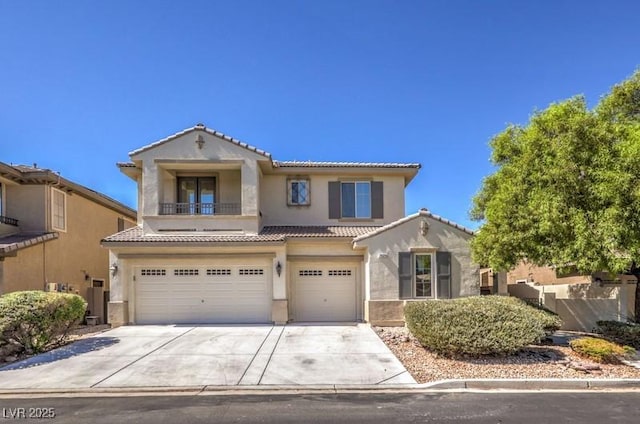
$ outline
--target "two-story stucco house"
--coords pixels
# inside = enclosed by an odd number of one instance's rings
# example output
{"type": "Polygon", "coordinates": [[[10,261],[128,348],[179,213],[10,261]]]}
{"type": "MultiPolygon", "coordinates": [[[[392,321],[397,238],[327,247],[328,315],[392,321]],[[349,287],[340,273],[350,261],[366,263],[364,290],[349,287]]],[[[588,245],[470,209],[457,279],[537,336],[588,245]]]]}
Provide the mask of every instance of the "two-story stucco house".
{"type": "Polygon", "coordinates": [[[122,172],[138,182],[138,226],[103,239],[103,246],[110,250],[112,267],[109,315],[112,325],[160,323],[235,323],[339,321],[365,321],[380,324],[402,324],[405,301],[455,297],[479,294],[478,266],[471,262],[469,242],[473,232],[423,210],[405,218],[405,188],[417,174],[420,164],[385,163],[287,162],[274,160],[270,154],[200,124],[131,152],[130,162],[118,164],[122,172]]]}
{"type": "Polygon", "coordinates": [[[90,300],[91,313],[106,319],[104,303],[109,290],[109,255],[100,245],[101,239],[114,232],[134,226],[136,221],[136,211],[102,194],[67,179],[52,171],[34,166],[12,165],[0,162],[0,294],[23,290],[53,290],[77,293],[90,300]]]}

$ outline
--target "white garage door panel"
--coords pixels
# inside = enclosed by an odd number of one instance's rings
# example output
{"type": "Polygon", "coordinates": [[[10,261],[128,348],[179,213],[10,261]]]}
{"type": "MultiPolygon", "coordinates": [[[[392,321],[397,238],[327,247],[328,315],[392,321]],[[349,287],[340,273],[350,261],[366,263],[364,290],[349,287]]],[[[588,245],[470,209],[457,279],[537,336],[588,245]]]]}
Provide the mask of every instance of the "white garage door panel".
{"type": "Polygon", "coordinates": [[[185,268],[169,267],[141,268],[136,271],[136,303],[135,307],[136,323],[142,324],[167,323],[259,323],[270,322],[271,312],[271,295],[268,275],[271,269],[266,266],[235,266],[220,267],[202,266],[185,268]]]}
{"type": "Polygon", "coordinates": [[[357,289],[356,266],[347,265],[342,264],[300,265],[294,269],[295,317],[297,321],[318,321],[322,322],[339,321],[356,321],[356,293],[357,289]]]}

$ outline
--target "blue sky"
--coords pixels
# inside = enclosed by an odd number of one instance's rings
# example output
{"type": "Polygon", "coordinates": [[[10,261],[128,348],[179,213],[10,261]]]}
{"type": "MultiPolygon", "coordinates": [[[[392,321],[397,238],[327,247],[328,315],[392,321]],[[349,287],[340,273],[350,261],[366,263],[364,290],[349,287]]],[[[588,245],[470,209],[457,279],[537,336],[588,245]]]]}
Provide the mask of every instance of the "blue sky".
{"type": "Polygon", "coordinates": [[[39,165],[136,207],[135,184],[117,170],[115,162],[128,160],[127,152],[200,122],[270,152],[278,160],[394,161],[422,163],[423,169],[407,189],[407,214],[422,207],[476,229],[468,217],[472,197],[490,171],[488,140],[511,123],[526,123],[532,111],[577,94],[585,94],[592,105],[616,83],[631,75],[640,66],[640,2],[569,0],[516,2],[487,0],[395,1],[357,0],[348,1],[59,1],[0,0],[0,162],[39,165]]]}

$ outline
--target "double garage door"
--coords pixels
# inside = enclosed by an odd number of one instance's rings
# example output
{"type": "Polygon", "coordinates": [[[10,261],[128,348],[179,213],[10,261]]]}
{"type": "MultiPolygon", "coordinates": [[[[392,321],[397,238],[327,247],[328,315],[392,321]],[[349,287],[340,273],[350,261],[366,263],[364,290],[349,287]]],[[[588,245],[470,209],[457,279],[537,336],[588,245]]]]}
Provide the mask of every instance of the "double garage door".
{"type": "Polygon", "coordinates": [[[352,322],[357,320],[357,265],[348,263],[332,263],[320,264],[296,264],[293,268],[293,277],[294,319],[299,322],[324,322],[339,321],[352,322]]]}
{"type": "Polygon", "coordinates": [[[265,264],[239,265],[235,263],[221,264],[212,265],[190,266],[145,266],[137,268],[135,272],[135,319],[137,324],[196,323],[265,323],[271,321],[271,266],[265,264]]]}

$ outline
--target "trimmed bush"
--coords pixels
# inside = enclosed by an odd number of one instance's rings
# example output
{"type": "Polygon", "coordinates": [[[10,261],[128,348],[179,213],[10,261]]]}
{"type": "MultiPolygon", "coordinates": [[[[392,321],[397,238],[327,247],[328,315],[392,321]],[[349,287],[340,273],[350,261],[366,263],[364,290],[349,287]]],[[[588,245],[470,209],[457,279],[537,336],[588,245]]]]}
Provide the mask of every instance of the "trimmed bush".
{"type": "Polygon", "coordinates": [[[529,305],[516,297],[494,296],[478,296],[455,299],[407,303],[404,310],[406,323],[410,331],[424,347],[443,355],[498,355],[513,354],[527,345],[538,342],[560,327],[561,321],[558,316],[549,312],[529,305]]]}
{"type": "Polygon", "coordinates": [[[621,346],[607,340],[591,337],[582,337],[570,341],[569,343],[572,349],[581,356],[594,361],[602,363],[620,363],[620,358],[626,356],[631,355],[635,353],[635,349],[628,346],[621,346]]]}
{"type": "Polygon", "coordinates": [[[598,321],[597,323],[596,332],[602,335],[606,339],[618,344],[631,346],[636,349],[640,349],[640,324],[636,324],[614,321],[598,321]]]}
{"type": "Polygon", "coordinates": [[[58,293],[38,291],[15,292],[0,296],[0,344],[7,343],[21,347],[24,351],[36,353],[44,351],[47,347],[61,343],[65,340],[70,329],[83,319],[87,305],[83,298],[74,294],[58,293]]]}

